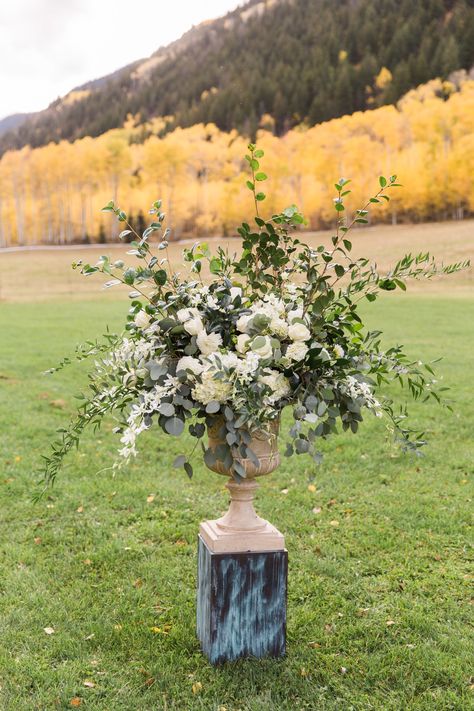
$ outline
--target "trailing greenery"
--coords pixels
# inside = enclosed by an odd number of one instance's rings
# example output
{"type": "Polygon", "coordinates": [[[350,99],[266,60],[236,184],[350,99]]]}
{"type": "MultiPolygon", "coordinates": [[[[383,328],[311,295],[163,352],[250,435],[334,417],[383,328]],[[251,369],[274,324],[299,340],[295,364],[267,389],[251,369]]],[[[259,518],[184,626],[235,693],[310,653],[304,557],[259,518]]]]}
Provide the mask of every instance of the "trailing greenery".
{"type": "Polygon", "coordinates": [[[143,121],[155,116],[170,117],[165,130],[209,121],[226,130],[236,128],[248,135],[254,134],[263,115],[271,116],[278,135],[304,120],[311,124],[396,101],[408,90],[435,77],[447,78],[453,70],[471,67],[474,62],[474,7],[466,0],[385,0],[382,4],[369,0],[292,0],[281,0],[272,4],[262,13],[251,9],[262,4],[261,0],[253,0],[225,17],[196,28],[172,46],[157,53],[159,63],[142,78],[137,76],[138,62],[108,79],[87,85],[88,95],[70,103],[60,101],[0,138],[0,153],[29,144],[35,147],[59,140],[98,135],[123,124],[128,114],[140,114],[143,121]]]}

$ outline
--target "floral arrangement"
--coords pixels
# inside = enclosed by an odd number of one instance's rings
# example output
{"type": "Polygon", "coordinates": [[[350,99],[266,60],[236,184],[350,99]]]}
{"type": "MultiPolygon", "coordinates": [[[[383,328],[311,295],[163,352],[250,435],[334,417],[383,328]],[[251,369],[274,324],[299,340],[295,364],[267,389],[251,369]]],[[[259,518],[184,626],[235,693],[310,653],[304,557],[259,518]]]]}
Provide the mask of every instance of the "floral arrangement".
{"type": "MultiPolygon", "coordinates": [[[[305,219],[294,205],[267,219],[259,213],[266,195],[257,188],[268,178],[259,166],[264,153],[251,143],[246,159],[251,174],[247,183],[255,202],[255,221],[240,225],[241,249],[232,254],[220,247],[212,254],[207,244],[199,243],[183,251],[189,274],[183,276],[174,270],[167,256],[169,230],[162,231],[165,217],[159,200],[152,205],[152,221],[142,235],[136,234],[121,209],[111,202],[103,209],[113,213],[126,228],[120,238],[135,238],[129,253],[138,259],[138,266],[131,267],[103,256],[96,265],[74,264],[86,276],[99,272],[110,276],[106,288],[125,283],[133,291],[124,334],[107,336],[105,340],[78,347],[76,358],[99,357],[90,376],[90,394],[84,397],[76,419],[61,434],[44,463],[43,478],[46,483],[53,481],[67,452],[77,443],[87,424],[97,428],[106,414],[116,413],[121,447],[119,453],[124,462],[136,454],[139,434],[157,424],[167,435],[180,436],[186,428],[201,446],[206,464],[222,461],[237,479],[245,474],[239,458],[257,459],[249,446],[252,431],[270,432],[286,406],[292,407],[286,454],[307,454],[320,461],[319,442],[338,430],[338,426],[356,433],[365,413],[387,418],[388,427],[405,448],[417,450],[424,444],[423,436],[405,426],[406,408],[396,411],[392,401],[379,392],[388,381],[398,381],[413,398],[440,398],[431,364],[410,360],[400,347],[382,350],[379,331],[365,331],[359,311],[360,300],[374,301],[380,291],[404,289],[408,278],[426,278],[463,269],[466,263],[438,267],[429,254],[406,255],[385,275],[365,258],[352,259],[349,232],[357,223],[366,223],[368,207],[389,200],[389,193],[398,186],[396,176],[380,177],[378,192],[347,222],[344,200],[349,193],[348,180],[341,178],[335,186],[337,223],[331,246],[308,247],[294,234],[305,219]],[[219,424],[222,443],[212,449],[205,444],[206,428],[219,424]],[[154,235],[161,235],[155,255],[149,242],[154,235]]],[[[192,476],[191,457],[183,454],[173,462],[192,476]]],[[[67,357],[55,370],[71,362],[67,357]]]]}

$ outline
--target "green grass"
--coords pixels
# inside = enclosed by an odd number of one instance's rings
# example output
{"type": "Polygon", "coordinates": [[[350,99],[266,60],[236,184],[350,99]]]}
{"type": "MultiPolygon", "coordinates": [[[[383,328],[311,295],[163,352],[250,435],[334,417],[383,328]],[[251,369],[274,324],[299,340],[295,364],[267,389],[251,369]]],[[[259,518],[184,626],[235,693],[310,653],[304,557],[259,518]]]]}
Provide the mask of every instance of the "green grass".
{"type": "Polygon", "coordinates": [[[385,441],[382,423],[369,416],[359,436],[340,435],[324,445],[325,462],[316,470],[308,458],[285,459],[279,471],[261,481],[257,510],[285,533],[290,557],[288,613],[288,654],[284,660],[247,660],[213,669],[201,655],[195,636],[196,533],[199,521],[214,516],[227,507],[223,480],[199,465],[191,482],[169,465],[183,444],[156,431],[145,433],[137,463],[113,477],[109,467],[117,444],[109,425],[96,440],[90,434],[79,452],[73,453],[54,489],[38,504],[31,503],[35,469],[56,428],[64,423],[75,407],[74,395],[85,381],[85,368],[77,367],[47,378],[40,373],[71,351],[77,341],[100,333],[107,322],[118,329],[125,303],[9,304],[1,306],[0,417],[2,471],[0,479],[0,710],[5,711],[68,709],[73,698],[80,698],[80,708],[108,711],[195,710],[215,711],[338,710],[473,709],[471,611],[469,604],[469,522],[472,503],[474,399],[472,395],[474,300],[443,295],[389,297],[371,307],[370,319],[384,325],[388,342],[406,342],[412,355],[427,359],[441,354],[446,359],[438,366],[455,402],[454,415],[429,403],[412,406],[415,422],[425,427],[430,444],[423,459],[402,455],[385,441]],[[311,475],[315,475],[316,493],[307,489],[311,475]]]}

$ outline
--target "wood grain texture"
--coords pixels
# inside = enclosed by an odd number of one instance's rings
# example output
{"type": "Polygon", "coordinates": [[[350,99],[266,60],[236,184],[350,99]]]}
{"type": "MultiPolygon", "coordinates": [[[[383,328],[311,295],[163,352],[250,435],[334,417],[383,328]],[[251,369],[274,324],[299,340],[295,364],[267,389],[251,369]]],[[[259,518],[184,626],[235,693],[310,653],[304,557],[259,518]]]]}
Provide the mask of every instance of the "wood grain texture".
{"type": "Polygon", "coordinates": [[[243,657],[279,657],[284,655],[286,650],[286,608],[288,555],[286,550],[254,553],[212,553],[199,536],[198,565],[197,631],[202,649],[213,665],[243,657]]]}

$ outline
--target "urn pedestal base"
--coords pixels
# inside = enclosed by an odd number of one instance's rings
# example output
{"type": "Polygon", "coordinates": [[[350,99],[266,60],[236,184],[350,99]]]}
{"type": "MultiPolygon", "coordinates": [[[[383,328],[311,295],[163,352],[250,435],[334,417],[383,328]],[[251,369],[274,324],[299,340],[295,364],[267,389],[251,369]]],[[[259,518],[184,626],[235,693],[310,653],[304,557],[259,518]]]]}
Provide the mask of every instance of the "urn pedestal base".
{"type": "Polygon", "coordinates": [[[213,552],[199,534],[198,541],[197,633],[203,651],[213,665],[245,657],[282,657],[286,650],[286,610],[288,555],[286,550],[226,552],[213,552]]]}

